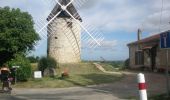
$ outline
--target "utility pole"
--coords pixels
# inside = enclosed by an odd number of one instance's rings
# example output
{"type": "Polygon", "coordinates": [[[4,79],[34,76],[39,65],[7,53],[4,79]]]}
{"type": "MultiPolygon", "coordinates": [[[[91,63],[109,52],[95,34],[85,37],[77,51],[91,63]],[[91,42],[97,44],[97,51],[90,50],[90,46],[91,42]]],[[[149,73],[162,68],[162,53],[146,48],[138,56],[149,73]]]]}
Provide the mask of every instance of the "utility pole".
{"type": "Polygon", "coordinates": [[[169,81],[169,62],[168,64],[169,59],[169,55],[170,45],[169,46],[170,42],[170,31],[160,34],[160,48],[166,50],[166,72],[165,70],[166,78],[166,82],[167,96],[169,97],[170,90],[169,81]]]}
{"type": "Polygon", "coordinates": [[[168,65],[169,55],[169,51],[168,53],[169,49],[166,49],[166,60],[167,58],[166,65],[166,78],[167,90],[167,96],[169,97],[170,90],[169,83],[169,65],[168,67],[169,63],[168,65]]]}

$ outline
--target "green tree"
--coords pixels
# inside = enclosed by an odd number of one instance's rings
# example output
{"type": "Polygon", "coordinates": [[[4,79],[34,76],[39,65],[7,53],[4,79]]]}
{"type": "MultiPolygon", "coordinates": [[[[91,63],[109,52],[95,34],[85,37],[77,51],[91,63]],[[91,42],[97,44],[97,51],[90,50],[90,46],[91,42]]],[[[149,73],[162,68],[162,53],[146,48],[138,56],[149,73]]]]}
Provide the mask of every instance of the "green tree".
{"type": "Polygon", "coordinates": [[[32,16],[26,12],[21,12],[19,8],[15,9],[11,9],[8,7],[3,7],[5,8],[0,8],[0,64],[6,63],[8,61],[15,57],[16,54],[21,53],[25,54],[31,50],[33,50],[33,48],[37,41],[40,39],[38,34],[36,32],[34,28],[34,24],[32,16]]]}
{"type": "Polygon", "coordinates": [[[129,63],[129,58],[125,60],[124,65],[126,68],[130,68],[129,64],[130,62],[129,63]]]}
{"type": "Polygon", "coordinates": [[[39,57],[38,56],[34,57],[36,56],[30,56],[26,58],[32,63],[37,63],[39,61],[39,57]]]}
{"type": "Polygon", "coordinates": [[[13,58],[12,60],[8,62],[8,64],[12,69],[12,66],[18,66],[20,67],[16,69],[18,70],[14,73],[12,73],[13,75],[16,74],[17,80],[20,81],[26,81],[30,78],[32,74],[32,70],[31,65],[29,61],[25,56],[21,54],[17,54],[14,60],[13,58]]]}
{"type": "Polygon", "coordinates": [[[57,67],[57,63],[54,58],[50,57],[41,57],[38,63],[38,69],[44,73],[44,70],[47,68],[56,68],[57,67]]]}

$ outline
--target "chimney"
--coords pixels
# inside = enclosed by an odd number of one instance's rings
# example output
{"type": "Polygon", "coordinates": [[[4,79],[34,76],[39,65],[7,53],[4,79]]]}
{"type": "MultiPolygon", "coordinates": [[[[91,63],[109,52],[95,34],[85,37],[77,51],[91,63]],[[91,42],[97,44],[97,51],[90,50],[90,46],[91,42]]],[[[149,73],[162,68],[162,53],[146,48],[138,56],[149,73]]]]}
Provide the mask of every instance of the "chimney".
{"type": "Polygon", "coordinates": [[[138,31],[137,35],[138,41],[141,40],[141,29],[138,29],[138,31]]]}
{"type": "Polygon", "coordinates": [[[141,29],[138,29],[137,35],[138,41],[137,39],[138,43],[138,50],[142,49],[140,47],[140,43],[139,42],[141,39],[141,33],[142,33],[141,29]]]}

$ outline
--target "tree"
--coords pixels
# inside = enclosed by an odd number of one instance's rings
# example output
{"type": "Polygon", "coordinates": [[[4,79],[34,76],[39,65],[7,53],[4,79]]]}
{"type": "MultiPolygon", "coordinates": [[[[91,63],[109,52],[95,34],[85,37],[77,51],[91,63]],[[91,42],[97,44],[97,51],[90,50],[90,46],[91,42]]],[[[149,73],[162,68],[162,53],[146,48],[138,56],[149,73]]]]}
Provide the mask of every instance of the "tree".
{"type": "Polygon", "coordinates": [[[32,74],[32,70],[31,65],[29,61],[24,55],[20,54],[16,54],[16,55],[15,59],[12,59],[12,60],[8,62],[9,67],[12,68],[12,66],[19,66],[19,68],[17,68],[15,73],[13,73],[15,72],[11,73],[13,77],[16,76],[18,81],[26,81],[30,78],[32,74]]]}
{"type": "Polygon", "coordinates": [[[126,68],[129,68],[129,58],[125,60],[124,65],[126,68]]]}
{"type": "Polygon", "coordinates": [[[18,53],[23,53],[23,54],[27,53],[31,50],[33,50],[33,48],[37,41],[40,39],[38,34],[36,32],[34,28],[34,24],[32,16],[26,12],[21,12],[19,8],[15,9],[11,9],[8,7],[3,7],[5,8],[0,8],[0,64],[2,64],[12,59],[13,58],[15,58],[15,55],[18,53]]]}
{"type": "Polygon", "coordinates": [[[57,67],[57,63],[54,58],[50,57],[41,57],[38,63],[38,69],[43,72],[44,75],[44,70],[47,68],[52,69],[50,68],[55,69],[57,67]]]}
{"type": "Polygon", "coordinates": [[[32,63],[37,63],[39,61],[39,57],[38,56],[34,57],[36,56],[30,56],[26,58],[32,63]]]}

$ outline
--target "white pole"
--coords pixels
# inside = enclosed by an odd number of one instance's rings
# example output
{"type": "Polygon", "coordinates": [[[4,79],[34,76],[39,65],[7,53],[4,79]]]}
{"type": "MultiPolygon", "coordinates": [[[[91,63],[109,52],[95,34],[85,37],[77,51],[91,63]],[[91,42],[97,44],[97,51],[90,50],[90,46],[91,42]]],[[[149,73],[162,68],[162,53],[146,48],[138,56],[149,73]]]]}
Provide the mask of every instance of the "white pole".
{"type": "Polygon", "coordinates": [[[169,54],[168,49],[166,49],[166,55],[167,59],[166,64],[166,80],[167,88],[166,86],[167,90],[167,96],[169,96],[170,89],[169,88],[169,71],[168,64],[169,58],[168,54],[169,56],[168,52],[169,54]]]}
{"type": "Polygon", "coordinates": [[[147,97],[146,86],[144,74],[140,73],[137,75],[138,83],[139,92],[140,100],[147,100],[147,97]]]}

